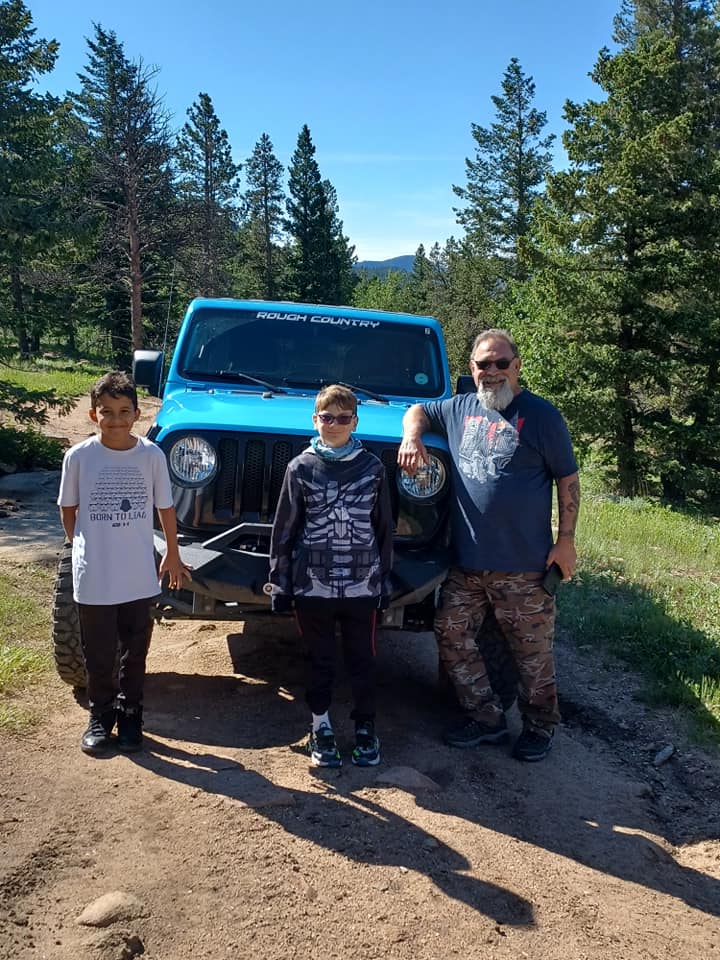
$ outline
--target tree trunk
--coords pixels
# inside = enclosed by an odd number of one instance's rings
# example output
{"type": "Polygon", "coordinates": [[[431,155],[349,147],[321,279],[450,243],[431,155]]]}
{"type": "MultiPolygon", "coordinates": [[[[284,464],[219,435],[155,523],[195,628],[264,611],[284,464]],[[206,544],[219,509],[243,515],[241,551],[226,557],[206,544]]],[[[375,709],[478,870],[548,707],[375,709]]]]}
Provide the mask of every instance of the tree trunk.
{"type": "Polygon", "coordinates": [[[272,242],[270,220],[267,191],[263,198],[263,227],[264,233],[265,281],[265,298],[269,300],[274,299],[274,289],[272,265],[272,242]]]}
{"type": "Polygon", "coordinates": [[[706,427],[710,419],[710,399],[716,396],[718,388],[720,385],[720,364],[717,358],[712,357],[709,362],[703,391],[698,396],[694,404],[695,410],[694,422],[696,427],[706,427]]]}
{"type": "Polygon", "coordinates": [[[13,305],[16,316],[14,327],[18,341],[19,352],[23,359],[29,359],[31,355],[31,349],[25,314],[24,301],[19,265],[13,262],[10,266],[10,274],[11,290],[13,305]]]}
{"type": "Polygon", "coordinates": [[[631,497],[636,495],[638,488],[638,482],[634,425],[632,411],[632,401],[629,380],[622,375],[616,382],[616,410],[614,443],[618,474],[619,492],[621,496],[631,497]]]}
{"type": "Polygon", "coordinates": [[[133,350],[143,349],[144,335],[142,320],[142,273],[140,249],[140,238],[135,197],[129,204],[128,232],[130,259],[130,296],[131,318],[131,341],[133,350]]]}

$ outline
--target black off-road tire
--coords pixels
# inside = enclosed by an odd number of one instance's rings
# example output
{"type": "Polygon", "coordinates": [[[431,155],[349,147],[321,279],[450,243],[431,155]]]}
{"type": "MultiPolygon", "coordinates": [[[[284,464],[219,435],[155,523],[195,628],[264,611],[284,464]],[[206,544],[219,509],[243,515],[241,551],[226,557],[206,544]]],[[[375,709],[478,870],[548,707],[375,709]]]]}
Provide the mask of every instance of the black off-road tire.
{"type": "Polygon", "coordinates": [[[65,544],[60,555],[54,594],[52,635],[54,658],[58,674],[63,681],[73,687],[79,693],[85,689],[87,681],[84,658],[81,645],[79,616],[77,606],[73,598],[72,565],[72,548],[70,544],[65,544]]]}

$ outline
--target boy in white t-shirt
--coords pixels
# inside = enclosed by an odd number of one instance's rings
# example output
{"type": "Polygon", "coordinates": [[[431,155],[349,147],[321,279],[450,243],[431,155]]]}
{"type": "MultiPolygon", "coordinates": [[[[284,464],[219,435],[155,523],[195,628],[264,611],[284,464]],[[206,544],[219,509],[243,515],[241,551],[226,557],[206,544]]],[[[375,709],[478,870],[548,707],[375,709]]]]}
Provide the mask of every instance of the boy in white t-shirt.
{"type": "Polygon", "coordinates": [[[64,531],[72,544],[73,587],[81,624],[81,640],[86,665],[90,720],[81,742],[82,751],[93,756],[102,753],[112,744],[111,734],[117,720],[117,748],[126,752],[138,751],[142,745],[142,707],[146,657],[149,643],[151,600],[160,593],[159,581],[168,573],[170,588],[179,587],[190,570],[180,561],[175,513],[165,456],[157,445],[130,432],[140,415],[134,381],[123,372],[110,372],[92,386],[89,417],[99,428],[99,434],[72,447],[65,453],[58,499],[64,531]],[[153,508],[159,515],[168,548],[157,572],[153,548],[153,508]],[[118,649],[120,654],[119,673],[116,687],[114,671],[118,649]]]}

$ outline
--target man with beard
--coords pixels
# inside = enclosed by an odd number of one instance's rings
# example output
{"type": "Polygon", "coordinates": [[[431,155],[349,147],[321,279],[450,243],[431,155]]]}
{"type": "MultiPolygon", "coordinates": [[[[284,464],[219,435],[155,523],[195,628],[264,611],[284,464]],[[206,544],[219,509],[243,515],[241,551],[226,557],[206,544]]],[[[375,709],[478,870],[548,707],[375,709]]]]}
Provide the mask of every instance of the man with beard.
{"type": "Polygon", "coordinates": [[[521,361],[512,336],[505,330],[489,329],[476,336],[469,363],[478,392],[412,406],[405,415],[398,464],[412,476],[429,460],[421,435],[431,431],[447,438],[452,461],[453,497],[451,515],[455,562],[445,583],[434,623],[440,655],[466,716],[461,724],[445,732],[445,741],[455,747],[468,747],[507,740],[508,732],[502,704],[492,689],[483,657],[476,640],[484,618],[493,609],[519,673],[518,700],[524,727],[513,749],[513,756],[524,761],[541,761],[551,749],[555,727],[559,721],[553,650],[555,599],[542,585],[547,570],[556,563],[566,580],[572,576],[576,563],[574,536],[580,498],[577,467],[564,418],[553,405],[519,385],[521,361]],[[553,485],[557,488],[559,524],[554,542],[551,527],[553,485]]]}

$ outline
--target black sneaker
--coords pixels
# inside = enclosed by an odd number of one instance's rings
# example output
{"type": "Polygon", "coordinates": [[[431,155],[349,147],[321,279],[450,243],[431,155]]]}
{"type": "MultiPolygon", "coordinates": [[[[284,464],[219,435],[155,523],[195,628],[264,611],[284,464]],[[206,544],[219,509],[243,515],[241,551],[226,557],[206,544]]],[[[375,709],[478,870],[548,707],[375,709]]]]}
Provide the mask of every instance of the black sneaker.
{"type": "Polygon", "coordinates": [[[91,713],[88,726],[81,740],[81,750],[88,755],[96,755],[104,753],[112,744],[111,734],[115,724],[116,716],[115,710],[98,713],[91,713]]]}
{"type": "Polygon", "coordinates": [[[535,728],[526,727],[514,745],[512,753],[513,757],[519,760],[527,762],[537,762],[543,760],[548,754],[552,748],[554,732],[550,731],[545,732],[535,728]]]}
{"type": "Polygon", "coordinates": [[[463,723],[458,727],[445,731],[444,736],[445,742],[451,746],[464,748],[476,746],[485,743],[497,743],[506,739],[509,733],[504,716],[498,726],[491,726],[468,716],[463,723]]]}
{"type": "Polygon", "coordinates": [[[351,760],[354,765],[365,767],[378,765],[380,761],[380,742],[374,731],[374,724],[370,722],[366,722],[356,728],[355,737],[355,746],[352,753],[351,760]]]}
{"type": "Polygon", "coordinates": [[[311,764],[318,767],[332,767],[336,768],[342,766],[342,760],[336,744],[334,734],[331,728],[324,724],[316,731],[311,731],[306,746],[306,750],[310,758],[311,764]]]}
{"type": "Polygon", "coordinates": [[[117,748],[125,753],[136,752],[142,749],[143,741],[142,733],[143,721],[143,712],[141,706],[126,706],[118,708],[117,723],[118,729],[117,748]]]}

